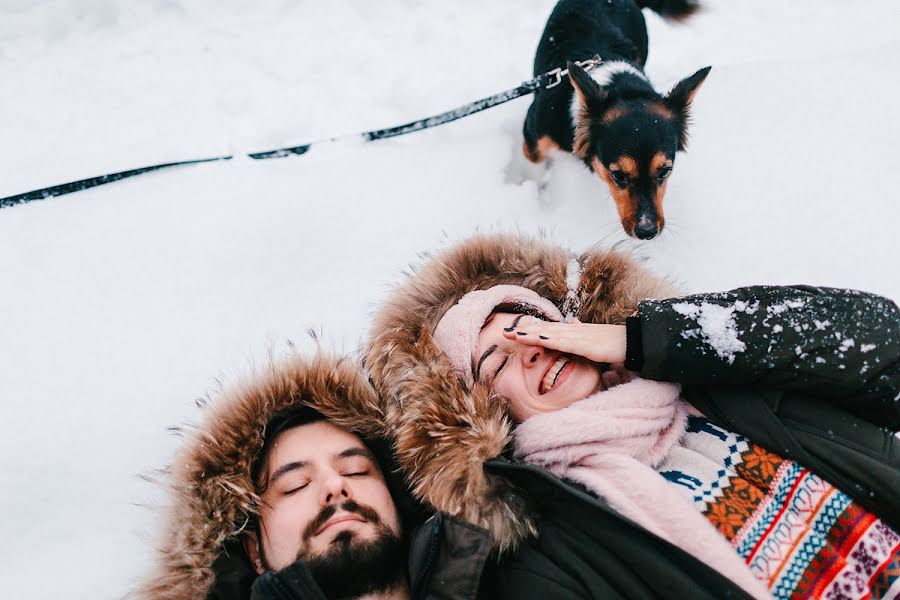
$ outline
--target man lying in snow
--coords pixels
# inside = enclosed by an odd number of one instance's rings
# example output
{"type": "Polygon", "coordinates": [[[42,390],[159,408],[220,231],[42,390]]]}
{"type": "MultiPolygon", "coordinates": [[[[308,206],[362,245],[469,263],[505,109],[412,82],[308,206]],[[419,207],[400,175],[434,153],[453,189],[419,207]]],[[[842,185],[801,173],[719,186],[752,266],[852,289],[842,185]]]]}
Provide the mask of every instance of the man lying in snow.
{"type": "Polygon", "coordinates": [[[561,249],[520,236],[479,236],[435,256],[389,297],[373,323],[366,359],[393,434],[398,461],[417,493],[434,507],[491,530],[497,559],[482,580],[483,595],[498,598],[896,598],[900,593],[900,446],[893,434],[900,426],[900,313],[892,301],[860,292],[803,287],[759,287],[665,300],[676,292],[624,255],[592,250],[573,260],[561,249]],[[585,323],[615,326],[563,324],[565,310],[585,323]],[[621,361],[639,374],[634,378],[609,364],[621,361]]]}
{"type": "Polygon", "coordinates": [[[483,530],[438,514],[424,524],[408,545],[403,535],[403,521],[389,487],[390,469],[380,464],[377,438],[382,420],[374,392],[355,364],[320,354],[309,360],[298,358],[271,367],[264,376],[226,394],[209,407],[205,425],[183,448],[171,470],[171,507],[157,571],[141,585],[136,597],[157,599],[272,600],[323,600],[330,598],[408,599],[426,597],[438,588],[445,599],[473,599],[490,547],[490,536],[483,530]]]}

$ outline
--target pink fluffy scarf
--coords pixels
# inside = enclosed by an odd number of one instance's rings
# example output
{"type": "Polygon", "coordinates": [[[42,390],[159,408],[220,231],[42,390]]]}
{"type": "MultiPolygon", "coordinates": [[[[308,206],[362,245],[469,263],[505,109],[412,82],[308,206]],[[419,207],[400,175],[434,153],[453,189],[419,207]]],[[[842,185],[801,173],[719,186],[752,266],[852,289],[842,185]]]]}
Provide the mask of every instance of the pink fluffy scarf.
{"type": "Polygon", "coordinates": [[[582,484],[626,517],[687,552],[733,581],[755,598],[771,598],[764,584],[755,578],[741,557],[707,519],[654,470],[684,433],[688,407],[679,397],[680,389],[677,385],[640,379],[592,395],[561,410],[532,417],[518,426],[515,432],[515,455],[525,461],[545,468],[558,477],[582,484]]]}

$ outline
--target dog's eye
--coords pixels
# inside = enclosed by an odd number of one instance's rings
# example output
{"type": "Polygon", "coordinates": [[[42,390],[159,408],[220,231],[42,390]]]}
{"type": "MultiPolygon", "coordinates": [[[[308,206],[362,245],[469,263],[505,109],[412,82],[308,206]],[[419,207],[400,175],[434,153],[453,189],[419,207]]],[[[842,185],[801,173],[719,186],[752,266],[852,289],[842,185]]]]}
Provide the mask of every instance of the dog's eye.
{"type": "Polygon", "coordinates": [[[620,170],[614,170],[609,173],[618,187],[623,188],[628,184],[628,179],[624,172],[620,170]]]}
{"type": "Polygon", "coordinates": [[[659,183],[662,183],[671,172],[673,168],[669,167],[664,167],[658,172],[657,177],[659,183]]]}

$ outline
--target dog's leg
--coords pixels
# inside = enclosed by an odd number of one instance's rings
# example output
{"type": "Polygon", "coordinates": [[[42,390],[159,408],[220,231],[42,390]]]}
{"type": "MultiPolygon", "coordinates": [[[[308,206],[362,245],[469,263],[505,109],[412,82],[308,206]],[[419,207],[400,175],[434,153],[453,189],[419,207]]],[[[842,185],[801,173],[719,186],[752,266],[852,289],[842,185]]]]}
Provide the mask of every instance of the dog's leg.
{"type": "Polygon", "coordinates": [[[533,160],[534,154],[530,152],[528,141],[524,140],[521,144],[514,143],[511,149],[510,159],[505,170],[506,172],[505,183],[520,185],[526,181],[532,181],[540,187],[547,182],[550,162],[546,156],[541,156],[540,160],[533,160]]]}

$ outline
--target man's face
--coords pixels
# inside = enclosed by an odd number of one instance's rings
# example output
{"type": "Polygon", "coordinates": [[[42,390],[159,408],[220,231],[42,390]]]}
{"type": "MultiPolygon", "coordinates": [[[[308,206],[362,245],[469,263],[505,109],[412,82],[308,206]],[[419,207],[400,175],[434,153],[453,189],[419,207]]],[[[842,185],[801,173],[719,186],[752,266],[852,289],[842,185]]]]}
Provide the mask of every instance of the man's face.
{"type": "Polygon", "coordinates": [[[281,570],[299,559],[309,560],[339,554],[353,548],[362,548],[389,537],[399,538],[400,526],[397,511],[380,469],[372,454],[358,437],[324,420],[286,430],[277,437],[267,456],[265,477],[269,484],[261,496],[259,536],[256,540],[265,569],[281,570]]]}

